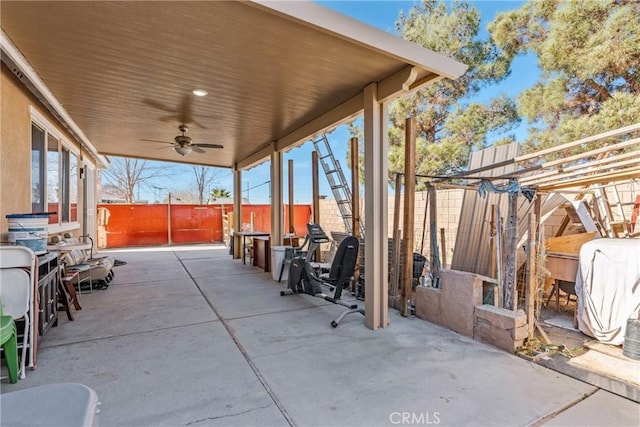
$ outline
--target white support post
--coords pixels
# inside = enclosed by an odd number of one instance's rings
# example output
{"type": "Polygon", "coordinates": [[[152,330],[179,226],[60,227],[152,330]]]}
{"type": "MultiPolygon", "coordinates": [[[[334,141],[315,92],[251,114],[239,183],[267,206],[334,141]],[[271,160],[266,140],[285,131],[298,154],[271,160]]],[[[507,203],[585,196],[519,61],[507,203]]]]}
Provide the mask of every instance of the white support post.
{"type": "Polygon", "coordinates": [[[241,238],[237,234],[237,232],[241,231],[242,225],[242,172],[236,165],[233,170],[233,188],[234,210],[233,220],[234,238],[234,248],[233,259],[239,259],[242,255],[242,247],[241,249],[242,242],[241,238]]]}
{"type": "Polygon", "coordinates": [[[377,92],[377,84],[373,83],[364,88],[364,102],[365,184],[365,325],[369,328],[375,330],[380,327],[388,327],[388,314],[387,245],[388,198],[387,180],[388,172],[387,149],[388,144],[387,125],[388,119],[386,105],[378,101],[377,92]]]}
{"type": "Polygon", "coordinates": [[[274,149],[271,154],[271,167],[270,171],[271,177],[271,243],[272,246],[282,245],[283,239],[284,220],[283,209],[283,190],[282,186],[283,182],[283,159],[282,152],[276,150],[274,144],[274,149]]]}

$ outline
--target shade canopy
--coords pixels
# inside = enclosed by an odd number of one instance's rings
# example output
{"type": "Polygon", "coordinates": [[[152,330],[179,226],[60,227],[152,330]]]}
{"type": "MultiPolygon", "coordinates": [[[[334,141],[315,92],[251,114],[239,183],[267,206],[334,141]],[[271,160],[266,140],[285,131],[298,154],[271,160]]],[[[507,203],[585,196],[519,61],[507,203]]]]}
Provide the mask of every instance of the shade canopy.
{"type": "Polygon", "coordinates": [[[0,3],[1,11],[3,61],[29,86],[42,91],[43,85],[51,91],[44,96],[53,109],[61,110],[72,131],[102,154],[226,167],[248,167],[265,159],[274,148],[280,150],[302,143],[315,133],[345,122],[362,112],[362,88],[373,82],[378,83],[380,97],[389,99],[443,77],[456,78],[465,71],[464,65],[311,2],[238,2],[232,1],[118,2],[30,2],[5,0],[0,3]],[[183,156],[159,141],[173,142],[182,123],[189,127],[188,135],[195,144],[222,144],[224,148],[203,148],[183,156]],[[206,91],[208,95],[200,97],[191,93],[197,88],[206,91]]]}

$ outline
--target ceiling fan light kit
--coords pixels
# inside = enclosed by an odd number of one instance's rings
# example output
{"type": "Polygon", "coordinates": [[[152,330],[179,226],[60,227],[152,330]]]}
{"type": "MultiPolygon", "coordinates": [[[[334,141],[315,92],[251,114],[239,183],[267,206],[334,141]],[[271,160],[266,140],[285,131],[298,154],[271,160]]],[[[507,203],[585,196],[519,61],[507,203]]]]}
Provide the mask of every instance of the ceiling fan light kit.
{"type": "Polygon", "coordinates": [[[185,156],[192,152],[192,148],[188,146],[178,146],[173,148],[178,153],[183,156],[185,156]]]}
{"type": "Polygon", "coordinates": [[[201,154],[206,152],[203,148],[221,149],[224,148],[222,144],[196,144],[192,142],[192,138],[186,135],[188,128],[186,124],[180,124],[178,128],[181,133],[182,134],[175,137],[173,142],[143,139],[144,141],[157,142],[171,145],[174,150],[183,157],[194,151],[201,154]]]}

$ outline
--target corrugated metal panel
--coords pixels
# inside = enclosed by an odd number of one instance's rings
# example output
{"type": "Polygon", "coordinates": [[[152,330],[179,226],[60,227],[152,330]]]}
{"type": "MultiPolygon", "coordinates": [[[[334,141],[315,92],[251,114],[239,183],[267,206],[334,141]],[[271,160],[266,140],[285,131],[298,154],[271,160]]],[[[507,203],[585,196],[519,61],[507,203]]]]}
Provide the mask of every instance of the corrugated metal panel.
{"type": "MultiPolygon", "coordinates": [[[[506,217],[508,206],[508,196],[490,193],[482,197],[475,191],[465,190],[456,240],[455,248],[451,265],[451,269],[489,275],[491,254],[490,249],[491,231],[490,227],[491,205],[499,206],[502,216],[506,217]]],[[[490,147],[472,154],[469,169],[474,169],[517,157],[518,145],[515,143],[494,147],[490,147]]],[[[515,166],[511,165],[479,173],[473,176],[498,176],[515,171],[515,166]]],[[[525,199],[524,203],[529,204],[525,199]]]]}

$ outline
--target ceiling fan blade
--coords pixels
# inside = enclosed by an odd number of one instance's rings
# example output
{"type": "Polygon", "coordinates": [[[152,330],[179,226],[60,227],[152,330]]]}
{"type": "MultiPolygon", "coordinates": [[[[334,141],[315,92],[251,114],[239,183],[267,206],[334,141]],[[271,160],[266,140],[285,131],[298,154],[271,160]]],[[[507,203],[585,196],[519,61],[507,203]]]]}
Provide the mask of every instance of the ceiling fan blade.
{"type": "Polygon", "coordinates": [[[160,110],[171,113],[177,113],[176,109],[157,101],[150,99],[144,99],[143,102],[147,105],[160,110]]]}
{"type": "Polygon", "coordinates": [[[158,120],[164,122],[174,122],[178,119],[178,115],[176,114],[171,114],[173,115],[169,115],[158,117],[158,120]]]}
{"type": "Polygon", "coordinates": [[[192,123],[193,124],[199,128],[204,129],[209,129],[201,123],[195,120],[193,120],[192,123]]]}
{"type": "Polygon", "coordinates": [[[164,141],[148,139],[141,139],[141,141],[150,142],[160,143],[169,144],[173,145],[174,143],[175,142],[164,141]]]}
{"type": "Polygon", "coordinates": [[[198,145],[193,144],[190,146],[194,152],[202,154],[207,152],[198,146],[198,145]]]}
{"type": "Polygon", "coordinates": [[[192,123],[193,119],[192,115],[192,111],[191,96],[186,94],[182,99],[179,109],[179,117],[180,121],[184,124],[192,123]]]}
{"type": "Polygon", "coordinates": [[[211,148],[220,149],[224,148],[224,146],[219,144],[192,144],[192,146],[195,146],[205,148],[211,148]]]}

